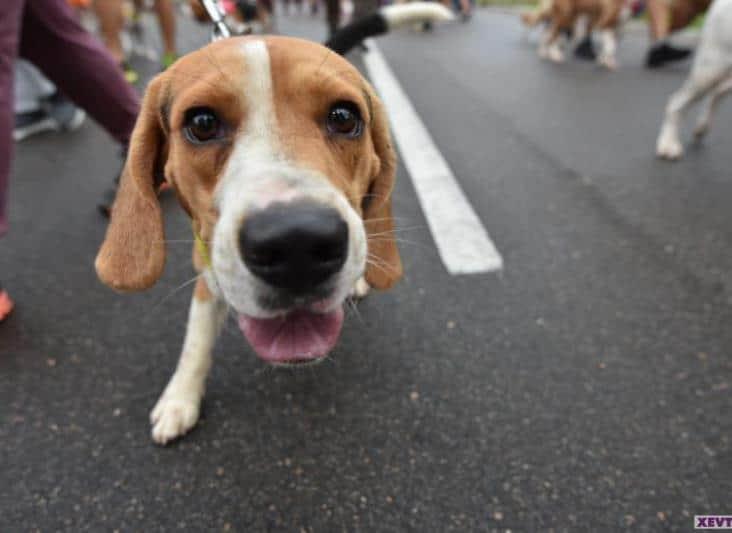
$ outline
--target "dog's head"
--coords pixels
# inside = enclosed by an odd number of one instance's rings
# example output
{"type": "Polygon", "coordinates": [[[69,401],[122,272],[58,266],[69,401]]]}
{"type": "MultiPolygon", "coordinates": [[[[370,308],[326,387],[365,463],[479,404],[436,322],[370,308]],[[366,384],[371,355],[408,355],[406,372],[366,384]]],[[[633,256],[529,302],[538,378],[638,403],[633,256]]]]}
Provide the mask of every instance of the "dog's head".
{"type": "Polygon", "coordinates": [[[358,71],[341,57],[315,43],[285,37],[241,38],[219,41],[185,57],[151,82],[144,98],[106,236],[95,264],[101,281],[121,292],[148,289],[161,275],[165,259],[162,212],[155,192],[162,176],[172,185],[180,202],[206,246],[194,253],[198,267],[203,269],[211,290],[238,314],[240,327],[260,357],[271,362],[309,360],[324,357],[336,342],[342,322],[344,301],[361,275],[375,288],[388,289],[401,277],[402,266],[394,238],[390,199],[395,175],[395,157],[382,104],[358,71]]]}

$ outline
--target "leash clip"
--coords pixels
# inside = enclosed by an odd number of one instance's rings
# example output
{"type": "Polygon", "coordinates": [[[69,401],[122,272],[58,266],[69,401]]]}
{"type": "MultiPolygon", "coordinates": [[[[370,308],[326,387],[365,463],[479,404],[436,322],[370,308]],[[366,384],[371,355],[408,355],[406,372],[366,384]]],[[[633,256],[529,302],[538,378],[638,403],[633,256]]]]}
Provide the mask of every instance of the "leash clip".
{"type": "Polygon", "coordinates": [[[199,0],[207,12],[214,25],[211,36],[211,41],[213,42],[233,36],[231,30],[226,23],[224,19],[225,13],[217,0],[199,0]]]}

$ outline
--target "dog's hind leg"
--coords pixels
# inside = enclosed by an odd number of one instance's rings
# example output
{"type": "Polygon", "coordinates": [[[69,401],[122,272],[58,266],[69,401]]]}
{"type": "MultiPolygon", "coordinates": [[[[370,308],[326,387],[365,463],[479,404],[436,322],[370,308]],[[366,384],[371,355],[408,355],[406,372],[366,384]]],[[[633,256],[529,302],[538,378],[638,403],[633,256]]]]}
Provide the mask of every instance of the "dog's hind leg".
{"type": "Polygon", "coordinates": [[[702,98],[728,77],[729,65],[719,62],[711,64],[703,58],[697,55],[691,74],[684,83],[682,87],[671,96],[666,107],[665,117],[657,139],[656,153],[658,157],[671,160],[679,159],[683,153],[683,147],[680,140],[679,130],[684,113],[691,104],[702,98]]]}
{"type": "Polygon", "coordinates": [[[152,427],[152,439],[159,444],[164,444],[183,435],[195,425],[199,417],[200,405],[205,389],[205,382],[212,363],[211,353],[216,339],[226,316],[226,305],[210,293],[203,279],[199,279],[191,303],[183,348],[176,370],[150,415],[152,427]]]}
{"type": "Polygon", "coordinates": [[[700,139],[706,135],[711,125],[711,121],[716,109],[723,97],[732,92],[732,71],[728,77],[721,82],[714,88],[711,96],[701,113],[694,131],[694,134],[697,139],[700,139]]]}

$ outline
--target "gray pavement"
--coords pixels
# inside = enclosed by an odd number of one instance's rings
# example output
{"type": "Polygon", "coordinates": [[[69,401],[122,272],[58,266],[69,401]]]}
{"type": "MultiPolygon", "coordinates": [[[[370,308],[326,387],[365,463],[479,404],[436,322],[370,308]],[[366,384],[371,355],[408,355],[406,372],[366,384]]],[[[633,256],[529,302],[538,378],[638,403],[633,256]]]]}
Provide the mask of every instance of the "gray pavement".
{"type": "MultiPolygon", "coordinates": [[[[120,297],[96,282],[91,264],[105,228],[93,206],[119,166],[113,145],[92,123],[72,135],[44,135],[19,145],[12,188],[11,233],[0,248],[0,274],[19,302],[17,312],[0,330],[0,531],[490,531],[690,531],[694,514],[732,513],[732,392],[732,171],[730,106],[722,106],[710,138],[677,165],[654,160],[653,145],[667,95],[683,81],[685,65],[650,73],[640,67],[646,44],[641,34],[631,33],[621,43],[621,70],[611,74],[584,64],[551,65],[539,61],[513,16],[481,10],[469,24],[443,27],[428,35],[402,31],[378,43],[503,255],[506,267],[501,274],[450,277],[442,266],[404,168],[400,168],[395,204],[403,234],[404,281],[394,291],[369,297],[349,319],[331,362],[302,371],[272,371],[255,358],[232,322],[218,344],[201,423],[188,437],[165,449],[152,445],[146,416],[176,364],[190,293],[190,243],[170,243],[166,275],[152,292],[120,297]]],[[[188,223],[170,196],[164,200],[169,240],[190,240],[188,223]]],[[[319,38],[321,27],[306,17],[282,17],[279,30],[319,38]]],[[[186,27],[184,40],[189,47],[206,40],[200,29],[186,27]]]]}

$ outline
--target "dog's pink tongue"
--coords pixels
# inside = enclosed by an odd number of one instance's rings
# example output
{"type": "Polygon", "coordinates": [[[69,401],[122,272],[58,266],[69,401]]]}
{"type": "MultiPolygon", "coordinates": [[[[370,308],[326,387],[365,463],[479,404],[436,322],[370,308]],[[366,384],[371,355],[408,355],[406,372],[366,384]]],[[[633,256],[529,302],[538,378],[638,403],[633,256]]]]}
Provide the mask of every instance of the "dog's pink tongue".
{"type": "Polygon", "coordinates": [[[238,324],[244,335],[260,358],[271,363],[300,361],[317,359],[326,356],[336,344],[342,327],[344,314],[342,307],[324,314],[303,310],[298,310],[281,317],[266,319],[260,319],[239,315],[238,324]]]}

